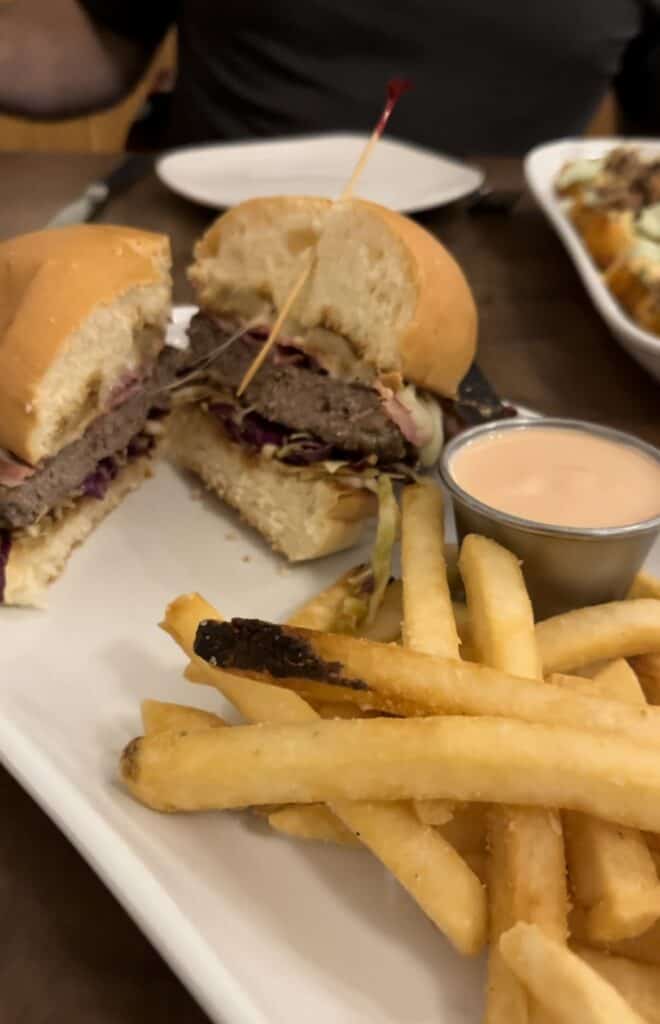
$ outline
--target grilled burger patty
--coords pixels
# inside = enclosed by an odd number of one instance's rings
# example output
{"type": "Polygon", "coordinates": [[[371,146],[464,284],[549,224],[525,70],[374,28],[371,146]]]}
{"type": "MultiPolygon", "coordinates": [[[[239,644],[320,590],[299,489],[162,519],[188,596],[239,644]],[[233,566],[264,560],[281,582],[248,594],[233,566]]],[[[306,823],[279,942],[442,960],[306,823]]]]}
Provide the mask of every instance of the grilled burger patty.
{"type": "Polygon", "coordinates": [[[0,528],[18,529],[29,526],[70,496],[78,492],[84,480],[94,471],[101,460],[126,448],[132,439],[143,427],[151,410],[168,408],[168,396],[158,391],[171,383],[191,362],[207,354],[192,347],[188,351],[167,347],[162,350],[150,376],[141,391],[95,420],[80,439],[69,444],[53,457],[45,460],[36,468],[36,472],[19,486],[11,487],[0,485],[0,528]]]}
{"type": "MultiPolygon", "coordinates": [[[[385,414],[378,393],[368,386],[334,379],[319,369],[282,363],[276,347],[269,355],[242,397],[244,405],[254,410],[267,420],[284,425],[291,430],[309,433],[337,449],[362,455],[376,454],[380,461],[391,463],[403,460],[408,453],[408,447],[399,429],[385,414]]],[[[212,375],[228,389],[235,393],[258,352],[261,342],[246,335],[231,344],[214,359],[211,365],[212,375]]],[[[189,330],[192,348],[198,352],[209,352],[229,337],[229,332],[210,317],[200,312],[192,320],[189,330]]]]}

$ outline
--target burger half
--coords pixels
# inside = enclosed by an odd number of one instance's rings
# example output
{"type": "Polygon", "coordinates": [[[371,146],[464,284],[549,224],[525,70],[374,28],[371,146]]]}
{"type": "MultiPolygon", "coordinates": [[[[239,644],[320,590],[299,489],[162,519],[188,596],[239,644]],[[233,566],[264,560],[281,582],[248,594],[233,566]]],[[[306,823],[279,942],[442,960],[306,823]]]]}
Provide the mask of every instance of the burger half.
{"type": "Polygon", "coordinates": [[[169,240],[164,236],[121,227],[79,226],[28,234],[0,244],[0,604],[42,605],[46,584],[60,573],[73,547],[85,539],[98,522],[150,473],[151,460],[162,427],[159,422],[167,404],[167,385],[175,376],[185,355],[163,347],[171,296],[169,240]]]}
{"type": "Polygon", "coordinates": [[[180,394],[168,433],[170,452],[179,463],[195,472],[291,561],[311,559],[354,545],[374,511],[379,480],[408,476],[437,463],[443,439],[440,397],[454,395],[475,354],[477,317],[472,295],[460,268],[441,244],[413,221],[372,203],[356,200],[332,203],[320,198],[276,197],[246,201],[219,218],[199,241],[189,273],[200,307],[189,328],[191,359],[199,367],[180,394]],[[300,274],[308,266],[310,274],[265,361],[242,394],[240,388],[300,274]]]}

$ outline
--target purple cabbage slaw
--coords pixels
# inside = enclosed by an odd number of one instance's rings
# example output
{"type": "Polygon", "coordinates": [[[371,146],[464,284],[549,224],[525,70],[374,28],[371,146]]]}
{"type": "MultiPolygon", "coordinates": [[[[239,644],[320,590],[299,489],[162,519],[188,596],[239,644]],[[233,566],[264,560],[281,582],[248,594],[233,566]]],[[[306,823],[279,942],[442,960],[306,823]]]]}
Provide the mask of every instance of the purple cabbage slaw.
{"type": "Polygon", "coordinates": [[[211,405],[209,409],[231,440],[248,446],[256,451],[260,451],[265,445],[271,445],[280,450],[284,449],[279,460],[292,465],[303,466],[330,459],[336,450],[331,446],[309,435],[293,434],[280,424],[269,421],[255,412],[242,410],[229,403],[216,402],[211,405]]]}
{"type": "MultiPolygon", "coordinates": [[[[82,495],[100,500],[104,498],[110,485],[116,477],[121,467],[121,463],[114,456],[109,456],[100,460],[95,470],[84,479],[81,485],[82,495]]],[[[129,443],[125,451],[128,462],[152,451],[155,443],[154,438],[146,434],[137,434],[129,443]]]]}

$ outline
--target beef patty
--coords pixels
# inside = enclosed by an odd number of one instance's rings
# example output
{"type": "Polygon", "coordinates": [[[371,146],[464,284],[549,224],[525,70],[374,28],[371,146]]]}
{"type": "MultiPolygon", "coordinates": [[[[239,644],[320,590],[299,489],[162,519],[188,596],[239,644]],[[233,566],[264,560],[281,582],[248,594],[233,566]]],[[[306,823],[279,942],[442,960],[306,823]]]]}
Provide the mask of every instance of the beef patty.
{"type": "Polygon", "coordinates": [[[191,345],[190,349],[182,350],[166,347],[162,350],[144,389],[115,408],[96,419],[88,428],[82,438],[69,444],[56,455],[41,462],[36,468],[36,472],[16,488],[0,485],[0,528],[19,529],[30,525],[70,496],[78,492],[84,480],[94,471],[101,460],[126,448],[131,440],[143,427],[151,410],[168,408],[169,398],[161,390],[173,381],[190,363],[203,357],[207,353],[202,348],[191,345]]]}
{"type": "MultiPolygon", "coordinates": [[[[384,413],[381,401],[376,391],[364,385],[334,379],[320,369],[282,363],[276,347],[269,355],[242,397],[244,405],[253,409],[269,421],[281,424],[293,431],[308,432],[322,441],[346,452],[362,455],[375,454],[381,462],[391,463],[403,460],[410,450],[399,429],[384,413]]],[[[245,336],[232,343],[215,357],[210,366],[211,376],[234,394],[258,352],[261,341],[245,336]]],[[[214,319],[199,312],[190,323],[189,334],[193,350],[200,354],[209,352],[230,335],[214,319]]]]}

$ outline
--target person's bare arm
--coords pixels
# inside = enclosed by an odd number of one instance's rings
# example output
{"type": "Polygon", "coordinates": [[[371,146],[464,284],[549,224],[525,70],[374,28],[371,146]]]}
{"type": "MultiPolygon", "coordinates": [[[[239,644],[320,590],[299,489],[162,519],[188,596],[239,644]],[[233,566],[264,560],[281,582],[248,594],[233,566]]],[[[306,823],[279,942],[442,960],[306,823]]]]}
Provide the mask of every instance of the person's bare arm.
{"type": "Polygon", "coordinates": [[[150,51],[143,44],[114,34],[97,26],[75,0],[12,0],[0,5],[0,112],[41,119],[75,116],[112,105],[124,96],[137,80],[150,56],[150,51]]]}

